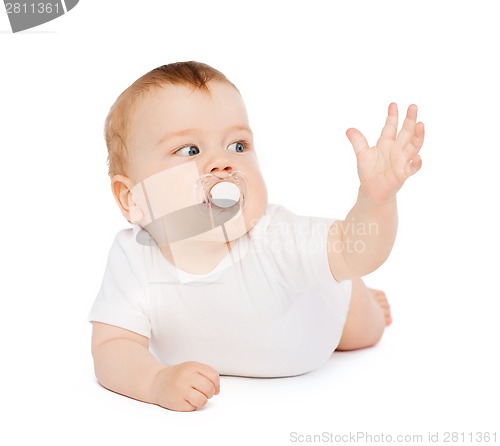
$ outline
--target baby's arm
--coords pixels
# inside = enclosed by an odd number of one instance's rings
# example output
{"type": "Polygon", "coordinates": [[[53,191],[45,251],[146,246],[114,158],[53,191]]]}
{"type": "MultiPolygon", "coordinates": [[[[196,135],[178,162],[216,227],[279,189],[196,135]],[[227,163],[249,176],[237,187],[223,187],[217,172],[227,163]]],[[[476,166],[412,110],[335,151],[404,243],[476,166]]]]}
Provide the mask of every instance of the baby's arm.
{"type": "Polygon", "coordinates": [[[413,104],[409,108],[402,128],[398,135],[398,112],[396,104],[392,103],[389,107],[387,120],[376,146],[371,148],[362,134],[357,129],[348,129],[347,134],[356,153],[360,186],[357,202],[344,221],[337,221],[332,225],[328,238],[329,260],[332,273],[337,280],[350,279],[363,276],[377,269],[387,258],[393,246],[397,230],[397,211],[396,194],[408,177],[417,172],[421,166],[421,159],[418,153],[423,144],[424,136],[424,127],[422,122],[417,123],[417,107],[413,104]]]}
{"type": "Polygon", "coordinates": [[[159,405],[172,410],[183,411],[191,411],[203,407],[212,396],[219,393],[220,387],[219,375],[216,370],[207,365],[195,362],[187,362],[172,366],[165,366],[159,363],[149,351],[149,339],[133,332],[114,326],[93,321],[92,352],[96,377],[103,386],[113,391],[138,400],[159,405]]]}

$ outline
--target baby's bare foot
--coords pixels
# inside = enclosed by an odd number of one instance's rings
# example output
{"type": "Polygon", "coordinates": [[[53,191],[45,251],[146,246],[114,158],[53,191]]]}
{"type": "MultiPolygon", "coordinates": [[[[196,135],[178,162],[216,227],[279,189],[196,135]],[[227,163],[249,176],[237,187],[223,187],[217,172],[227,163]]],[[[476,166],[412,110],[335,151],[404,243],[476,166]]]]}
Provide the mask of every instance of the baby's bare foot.
{"type": "Polygon", "coordinates": [[[370,295],[374,300],[380,307],[384,313],[386,326],[389,326],[392,322],[392,318],[391,313],[390,306],[387,299],[385,294],[383,291],[374,289],[368,288],[370,295]]]}

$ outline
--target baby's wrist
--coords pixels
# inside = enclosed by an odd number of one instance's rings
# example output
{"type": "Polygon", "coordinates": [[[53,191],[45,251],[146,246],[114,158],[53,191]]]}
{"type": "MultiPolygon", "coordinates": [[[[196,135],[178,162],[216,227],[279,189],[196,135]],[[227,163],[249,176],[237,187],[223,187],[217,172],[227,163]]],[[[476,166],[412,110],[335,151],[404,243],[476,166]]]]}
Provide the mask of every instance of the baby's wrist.
{"type": "Polygon", "coordinates": [[[160,403],[161,397],[164,393],[165,383],[166,378],[165,375],[165,371],[171,367],[166,366],[162,366],[159,370],[157,370],[153,377],[151,381],[149,392],[150,396],[150,402],[157,405],[161,405],[160,403]]]}
{"type": "Polygon", "coordinates": [[[382,205],[395,203],[397,200],[397,193],[381,196],[375,197],[371,195],[373,194],[367,193],[361,185],[358,192],[358,201],[364,201],[374,205],[382,205]]]}

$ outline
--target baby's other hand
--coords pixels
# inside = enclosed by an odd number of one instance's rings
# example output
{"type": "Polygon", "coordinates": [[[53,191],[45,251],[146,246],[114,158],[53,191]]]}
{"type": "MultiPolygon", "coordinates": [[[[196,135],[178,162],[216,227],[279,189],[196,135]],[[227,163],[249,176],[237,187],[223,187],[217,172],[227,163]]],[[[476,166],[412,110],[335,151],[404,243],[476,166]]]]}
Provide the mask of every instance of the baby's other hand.
{"type": "Polygon", "coordinates": [[[159,406],[176,411],[193,411],[206,405],[209,399],[214,395],[219,394],[220,388],[220,380],[218,372],[213,368],[207,365],[197,362],[191,361],[163,368],[156,376],[153,385],[153,396],[154,400],[159,406]]]}
{"type": "Polygon", "coordinates": [[[417,122],[417,105],[410,105],[402,127],[398,134],[398,109],[396,103],[390,103],[386,123],[375,147],[370,147],[364,136],[357,130],[352,128],[347,131],[347,135],[354,149],[357,158],[358,172],[361,184],[361,190],[365,196],[374,202],[381,202],[388,201],[393,199],[408,177],[414,174],[420,169],[422,161],[418,153],[424,143],[424,126],[422,122],[417,122]]]}

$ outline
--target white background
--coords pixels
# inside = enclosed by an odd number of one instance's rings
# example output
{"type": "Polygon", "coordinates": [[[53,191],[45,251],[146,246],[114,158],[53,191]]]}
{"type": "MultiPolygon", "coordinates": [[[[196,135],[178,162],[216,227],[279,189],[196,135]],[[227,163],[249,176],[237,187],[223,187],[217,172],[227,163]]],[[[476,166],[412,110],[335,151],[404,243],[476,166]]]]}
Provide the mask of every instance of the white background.
{"type": "Polygon", "coordinates": [[[500,108],[499,28],[495,1],[270,1],[266,2],[82,0],[68,15],[23,33],[11,34],[6,13],[0,13],[0,78],[1,284],[1,399],[4,410],[0,440],[1,444],[253,444],[290,445],[291,434],[367,432],[373,434],[423,434],[425,441],[429,432],[450,432],[496,431],[499,443],[499,287],[498,188],[500,108]],[[419,117],[427,126],[422,169],[400,192],[400,230],[390,259],[365,281],[386,291],[393,307],[394,323],[376,349],[334,355],[324,367],[301,377],[269,380],[222,377],[222,393],[197,413],[175,413],[108,392],[95,383],[89,346],[91,325],[85,320],[100,284],[109,247],[117,230],[127,227],[110,193],[102,128],[107,111],[119,93],[141,75],[158,65],[183,60],[204,61],[225,73],[240,88],[247,105],[271,201],[281,203],[298,214],[344,217],[354,202],[358,184],[354,154],[344,130],[356,126],[375,144],[389,103],[395,100],[403,113],[411,102],[419,105],[419,117]]]}

